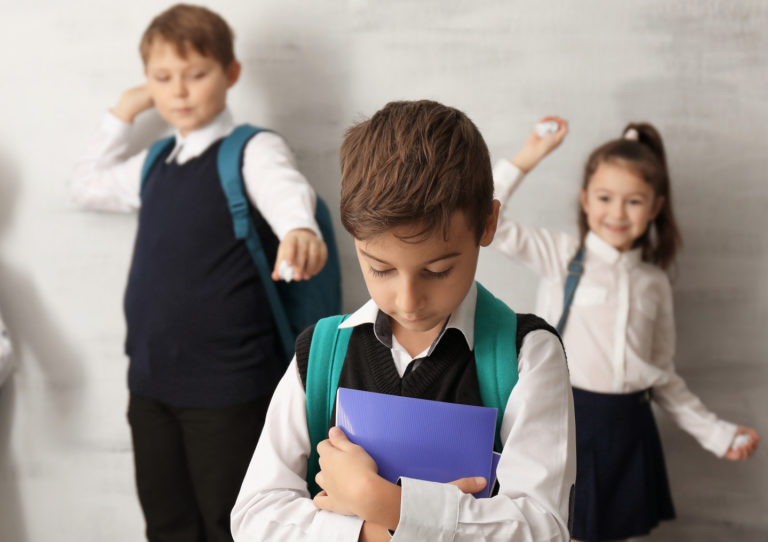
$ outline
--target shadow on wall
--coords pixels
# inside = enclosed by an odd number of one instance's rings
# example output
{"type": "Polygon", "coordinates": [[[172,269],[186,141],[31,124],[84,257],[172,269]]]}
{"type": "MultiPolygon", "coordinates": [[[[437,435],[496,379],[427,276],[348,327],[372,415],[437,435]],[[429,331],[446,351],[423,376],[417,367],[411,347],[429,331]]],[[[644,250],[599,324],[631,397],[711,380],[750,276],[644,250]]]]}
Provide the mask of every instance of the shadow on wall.
{"type": "MultiPolygon", "coordinates": [[[[19,268],[6,262],[0,254],[0,306],[13,343],[16,372],[4,386],[0,402],[0,522],[3,540],[25,542],[27,537],[20,493],[20,469],[16,458],[23,457],[28,461],[40,452],[40,435],[32,435],[36,430],[45,429],[48,438],[57,440],[72,439],[84,375],[75,353],[53,321],[32,280],[19,268]],[[23,417],[25,433],[14,428],[23,417]],[[29,378],[34,372],[40,375],[29,378]],[[11,442],[12,437],[19,441],[11,442]]],[[[21,182],[18,172],[9,159],[0,152],[0,242],[13,223],[14,207],[20,192],[21,182]]]]}

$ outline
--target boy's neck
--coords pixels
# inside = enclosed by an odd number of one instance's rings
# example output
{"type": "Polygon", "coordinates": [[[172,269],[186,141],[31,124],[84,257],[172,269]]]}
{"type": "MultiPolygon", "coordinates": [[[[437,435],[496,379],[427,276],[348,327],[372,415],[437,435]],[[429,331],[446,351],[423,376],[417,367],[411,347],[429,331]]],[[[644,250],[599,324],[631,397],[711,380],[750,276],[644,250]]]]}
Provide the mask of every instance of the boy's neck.
{"type": "Polygon", "coordinates": [[[388,317],[393,336],[413,359],[431,346],[447,323],[447,319],[428,331],[414,331],[408,330],[398,324],[395,319],[388,317]]]}

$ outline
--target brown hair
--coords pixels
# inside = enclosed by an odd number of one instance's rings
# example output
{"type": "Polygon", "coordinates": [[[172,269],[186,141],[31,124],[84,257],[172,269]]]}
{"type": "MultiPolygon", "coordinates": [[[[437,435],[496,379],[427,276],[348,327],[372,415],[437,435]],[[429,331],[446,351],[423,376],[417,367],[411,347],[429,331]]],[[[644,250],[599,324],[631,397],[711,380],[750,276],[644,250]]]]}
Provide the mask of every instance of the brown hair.
{"type": "MultiPolygon", "coordinates": [[[[652,188],[656,197],[660,196],[664,198],[661,210],[645,232],[635,242],[634,247],[641,247],[643,260],[667,269],[673,262],[677,252],[682,245],[682,239],[673,213],[671,189],[664,148],[660,133],[649,123],[629,123],[624,129],[622,138],[607,142],[592,152],[585,165],[582,188],[586,189],[593,174],[602,163],[613,163],[626,167],[643,178],[652,188]]],[[[589,229],[586,215],[580,205],[578,221],[582,243],[589,229]]]]}
{"type": "Polygon", "coordinates": [[[369,119],[350,128],[346,133],[340,149],[341,173],[341,222],[356,239],[366,239],[399,226],[418,225],[418,230],[402,240],[421,240],[440,228],[445,238],[453,212],[462,210],[468,225],[480,242],[488,217],[492,214],[493,182],[489,153],[479,130],[463,112],[432,100],[391,102],[369,119]]]}
{"type": "Polygon", "coordinates": [[[224,19],[216,13],[204,7],[186,4],[176,4],[155,17],[145,31],[140,42],[139,49],[143,62],[147,63],[152,43],[155,39],[159,38],[175,46],[180,56],[186,57],[187,47],[191,47],[201,55],[214,58],[226,70],[235,59],[233,45],[233,32],[224,19]]]}

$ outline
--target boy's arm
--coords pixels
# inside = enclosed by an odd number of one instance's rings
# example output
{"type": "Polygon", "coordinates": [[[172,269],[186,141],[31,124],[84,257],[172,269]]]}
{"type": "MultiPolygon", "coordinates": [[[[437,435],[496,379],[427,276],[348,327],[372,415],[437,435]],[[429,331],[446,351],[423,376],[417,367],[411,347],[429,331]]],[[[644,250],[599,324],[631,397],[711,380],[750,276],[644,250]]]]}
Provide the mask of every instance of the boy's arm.
{"type": "Polygon", "coordinates": [[[127,212],[136,210],[140,206],[139,191],[140,179],[142,167],[147,154],[145,150],[127,159],[123,158],[128,149],[131,124],[120,119],[113,112],[108,112],[103,117],[84,153],[77,162],[69,182],[70,199],[78,206],[87,209],[93,210],[127,212]]]}
{"type": "Polygon", "coordinates": [[[306,401],[303,387],[294,358],[277,387],[271,401],[262,433],[231,515],[232,533],[236,541],[277,541],[281,542],[306,541],[357,542],[362,524],[362,519],[318,510],[309,495],[305,481],[310,444],[306,423],[306,401]]]}
{"type": "Polygon", "coordinates": [[[502,424],[502,437],[505,443],[497,471],[497,479],[500,485],[499,495],[489,499],[477,499],[460,491],[454,486],[402,478],[402,495],[399,524],[392,540],[422,540],[468,542],[477,540],[513,542],[537,540],[568,541],[569,503],[576,472],[575,437],[572,395],[563,351],[557,336],[539,329],[528,334],[524,340],[519,357],[519,380],[509,398],[502,424]]]}
{"type": "Polygon", "coordinates": [[[299,279],[308,278],[321,270],[326,261],[327,251],[315,218],[316,194],[306,179],[298,170],[293,155],[284,140],[277,134],[270,132],[261,132],[249,141],[244,151],[243,176],[248,196],[281,242],[278,252],[273,278],[279,278],[277,271],[280,261],[284,259],[296,268],[294,278],[299,279]]]}

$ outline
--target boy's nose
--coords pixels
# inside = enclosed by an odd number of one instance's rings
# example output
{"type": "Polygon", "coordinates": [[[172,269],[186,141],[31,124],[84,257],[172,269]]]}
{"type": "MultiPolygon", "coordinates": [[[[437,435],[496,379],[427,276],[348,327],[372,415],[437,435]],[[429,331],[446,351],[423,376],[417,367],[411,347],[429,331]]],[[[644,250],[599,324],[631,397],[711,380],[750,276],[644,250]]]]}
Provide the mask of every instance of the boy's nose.
{"type": "Polygon", "coordinates": [[[405,278],[401,284],[400,292],[398,294],[398,301],[399,309],[403,314],[417,316],[419,311],[422,307],[422,293],[418,283],[412,279],[405,278]]]}
{"type": "Polygon", "coordinates": [[[183,78],[176,79],[176,81],[173,89],[174,95],[183,97],[187,95],[188,93],[186,84],[183,78]]]}

